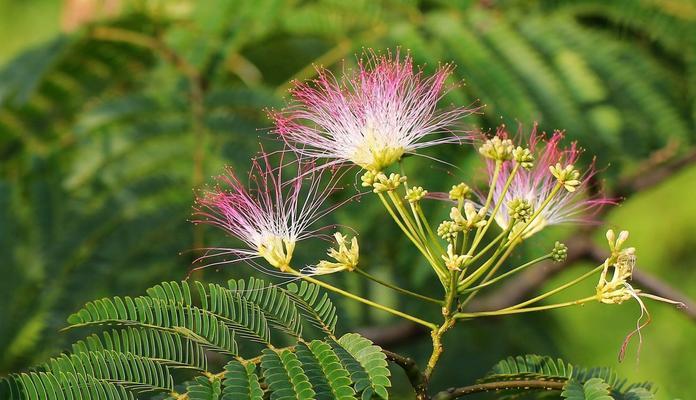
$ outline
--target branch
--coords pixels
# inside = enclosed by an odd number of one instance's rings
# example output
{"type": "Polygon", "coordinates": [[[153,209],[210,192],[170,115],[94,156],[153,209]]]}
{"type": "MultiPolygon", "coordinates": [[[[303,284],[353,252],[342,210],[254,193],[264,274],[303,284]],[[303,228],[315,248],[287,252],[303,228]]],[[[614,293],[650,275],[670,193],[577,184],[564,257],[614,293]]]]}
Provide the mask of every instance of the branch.
{"type": "Polygon", "coordinates": [[[382,349],[383,353],[387,356],[387,359],[400,366],[404,371],[411,385],[417,393],[425,393],[427,390],[427,381],[426,376],[422,373],[415,360],[409,357],[405,357],[393,352],[382,349]]]}
{"type": "Polygon", "coordinates": [[[565,382],[557,382],[545,380],[514,380],[509,381],[482,383],[458,388],[453,388],[440,392],[433,397],[433,400],[447,400],[454,399],[471,394],[494,391],[518,389],[535,389],[553,391],[559,391],[563,389],[565,382]]]}

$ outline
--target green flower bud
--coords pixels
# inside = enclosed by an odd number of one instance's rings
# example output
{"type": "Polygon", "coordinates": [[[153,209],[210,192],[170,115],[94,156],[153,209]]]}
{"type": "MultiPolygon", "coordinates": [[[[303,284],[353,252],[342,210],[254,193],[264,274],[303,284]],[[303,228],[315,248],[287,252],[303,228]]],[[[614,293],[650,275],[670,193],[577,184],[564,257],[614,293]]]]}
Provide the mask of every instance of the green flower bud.
{"type": "Polygon", "coordinates": [[[459,184],[452,186],[452,188],[449,192],[449,198],[452,200],[458,201],[466,199],[469,195],[471,191],[468,185],[464,183],[459,183],[459,184]]]}
{"type": "Polygon", "coordinates": [[[515,198],[507,203],[508,213],[510,217],[517,221],[526,222],[530,219],[534,212],[534,208],[529,201],[523,199],[515,198]]]}
{"type": "Polygon", "coordinates": [[[484,157],[498,161],[506,161],[512,159],[514,147],[510,139],[502,139],[497,135],[486,141],[479,149],[479,151],[484,157]]]}
{"type": "Polygon", "coordinates": [[[583,183],[579,180],[580,176],[580,173],[571,163],[564,167],[559,163],[554,166],[550,166],[549,169],[552,175],[557,179],[559,183],[563,184],[564,188],[569,192],[573,192],[583,183]]]}
{"type": "Polygon", "coordinates": [[[556,241],[553,249],[551,255],[552,253],[552,260],[556,262],[562,262],[566,260],[567,258],[568,249],[566,245],[560,242],[556,241]]]}
{"type": "Polygon", "coordinates": [[[415,203],[419,201],[427,195],[428,191],[419,186],[420,187],[413,187],[408,189],[405,198],[409,203],[415,203]]]}
{"type": "Polygon", "coordinates": [[[534,157],[530,149],[518,146],[513,152],[513,157],[515,161],[523,168],[528,170],[532,168],[533,166],[534,157]]]}
{"type": "Polygon", "coordinates": [[[373,184],[373,192],[378,193],[396,190],[400,184],[406,181],[407,178],[402,176],[398,174],[392,173],[388,177],[383,173],[379,172],[375,177],[375,181],[373,184]]]}
{"type": "Polygon", "coordinates": [[[461,231],[461,227],[453,221],[449,220],[444,221],[438,226],[437,231],[438,236],[445,240],[454,240],[458,232],[461,231]]]}
{"type": "Polygon", "coordinates": [[[372,171],[367,171],[361,176],[362,186],[365,187],[372,187],[375,181],[376,175],[376,173],[372,171]]]}

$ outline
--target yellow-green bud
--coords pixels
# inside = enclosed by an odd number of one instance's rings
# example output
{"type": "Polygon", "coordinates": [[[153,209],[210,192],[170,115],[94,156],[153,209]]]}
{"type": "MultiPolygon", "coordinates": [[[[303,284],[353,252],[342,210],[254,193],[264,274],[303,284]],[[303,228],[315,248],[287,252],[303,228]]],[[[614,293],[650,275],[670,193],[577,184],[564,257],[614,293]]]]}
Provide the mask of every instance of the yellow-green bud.
{"type": "Polygon", "coordinates": [[[511,160],[514,147],[510,139],[501,139],[497,135],[486,141],[479,149],[479,151],[484,157],[498,161],[504,161],[511,160]]]}
{"type": "Polygon", "coordinates": [[[420,187],[413,187],[408,189],[405,198],[409,203],[415,203],[419,201],[427,195],[428,191],[419,186],[420,187]]]}
{"type": "Polygon", "coordinates": [[[530,202],[524,199],[514,198],[507,203],[508,213],[510,217],[517,221],[526,222],[530,219],[534,212],[534,208],[530,202]]]}
{"type": "Polygon", "coordinates": [[[464,206],[465,215],[468,229],[482,227],[486,225],[486,220],[487,208],[481,208],[478,212],[472,202],[467,202],[464,206]]]}
{"type": "Polygon", "coordinates": [[[567,258],[568,249],[566,245],[560,242],[556,241],[553,249],[551,253],[551,257],[553,261],[558,262],[562,262],[566,260],[567,258]]]}
{"type": "Polygon", "coordinates": [[[528,170],[532,168],[533,166],[534,157],[530,149],[518,146],[513,152],[513,157],[516,162],[523,168],[528,170]]]}
{"type": "Polygon", "coordinates": [[[456,185],[453,185],[452,188],[449,192],[449,198],[452,200],[458,201],[466,199],[469,195],[471,191],[468,185],[462,182],[456,185]]]}
{"type": "Polygon", "coordinates": [[[438,226],[437,231],[438,236],[445,240],[454,240],[458,232],[461,231],[461,227],[453,221],[449,220],[444,221],[438,226]]]}
{"type": "Polygon", "coordinates": [[[375,177],[375,181],[373,184],[373,192],[378,193],[396,190],[400,184],[406,181],[407,178],[402,176],[398,174],[392,173],[387,177],[385,174],[380,172],[375,177]]]}
{"type": "Polygon", "coordinates": [[[372,171],[367,171],[361,176],[362,186],[365,187],[372,187],[375,181],[376,175],[376,173],[372,171]]]}
{"type": "Polygon", "coordinates": [[[551,173],[564,187],[568,192],[573,192],[581,185],[580,176],[580,172],[571,164],[569,164],[564,167],[559,163],[554,166],[548,166],[551,173]]]}

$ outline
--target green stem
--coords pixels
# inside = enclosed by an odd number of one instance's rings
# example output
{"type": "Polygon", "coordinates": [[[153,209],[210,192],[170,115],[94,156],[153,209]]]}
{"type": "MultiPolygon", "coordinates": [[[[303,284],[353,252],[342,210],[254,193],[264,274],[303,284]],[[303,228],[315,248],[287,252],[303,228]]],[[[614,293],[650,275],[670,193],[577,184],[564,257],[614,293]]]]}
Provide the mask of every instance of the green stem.
{"type": "Polygon", "coordinates": [[[419,216],[422,221],[431,240],[431,242],[435,244],[440,252],[440,253],[444,254],[445,250],[442,246],[440,242],[439,237],[434,233],[428,220],[424,213],[420,204],[416,204],[416,209],[419,216]]]}
{"type": "MultiPolygon", "coordinates": [[[[465,288],[470,285],[484,273],[493,263],[501,252],[507,248],[509,252],[510,243],[509,242],[499,246],[491,257],[471,274],[464,279],[463,274],[459,277],[461,281],[458,286],[460,290],[465,288]]],[[[502,232],[503,235],[508,235],[512,228],[512,224],[502,232]]]]}
{"type": "Polygon", "coordinates": [[[454,316],[455,319],[467,319],[479,317],[507,315],[541,311],[566,307],[570,306],[579,305],[592,301],[597,300],[597,296],[593,295],[582,299],[549,305],[526,308],[514,309],[505,309],[494,311],[489,311],[469,313],[456,313],[454,316]]]}
{"type": "Polygon", "coordinates": [[[403,294],[407,295],[426,301],[440,305],[444,303],[440,300],[436,299],[414,292],[408,290],[387,282],[368,273],[361,269],[357,268],[354,271],[363,276],[381,285],[396,291],[403,294]]]}
{"type": "MultiPolygon", "coordinates": [[[[488,279],[495,274],[495,273],[502,264],[509,256],[513,250],[515,245],[508,247],[504,254],[500,258],[493,268],[491,268],[487,275],[482,279],[481,284],[485,284],[488,279]]],[[[475,297],[479,290],[478,288],[477,290],[471,291],[467,297],[462,301],[460,303],[460,308],[464,307],[475,297]]],[[[494,260],[499,252],[495,252],[497,253],[490,259],[491,264],[494,260]]]]}
{"type": "Polygon", "coordinates": [[[383,305],[356,295],[314,278],[310,276],[304,275],[293,269],[288,267],[284,272],[290,273],[307,281],[318,285],[326,289],[334,292],[377,309],[384,311],[427,327],[430,329],[437,329],[437,325],[433,323],[383,305]]]}
{"type": "Polygon", "coordinates": [[[512,275],[525,269],[535,264],[551,258],[552,254],[548,254],[528,262],[509,271],[491,280],[477,286],[462,290],[460,293],[464,294],[470,292],[484,288],[493,284],[512,275]]]}
{"type": "MultiPolygon", "coordinates": [[[[480,242],[489,228],[493,223],[494,219],[498,212],[504,201],[504,198],[519,168],[520,164],[516,163],[515,164],[503,187],[500,197],[486,224],[480,232],[478,232],[467,255],[472,256],[474,251],[476,250],[480,242]]],[[[489,207],[492,200],[493,193],[496,186],[497,179],[503,164],[499,161],[496,164],[496,169],[493,178],[493,182],[491,185],[485,207],[486,210],[489,207]]]]}
{"type": "Polygon", "coordinates": [[[513,310],[518,309],[537,302],[559,292],[577,284],[584,280],[593,275],[604,268],[604,265],[600,265],[594,269],[573,280],[550,291],[531,299],[513,306],[507,307],[502,310],[513,310]]]}

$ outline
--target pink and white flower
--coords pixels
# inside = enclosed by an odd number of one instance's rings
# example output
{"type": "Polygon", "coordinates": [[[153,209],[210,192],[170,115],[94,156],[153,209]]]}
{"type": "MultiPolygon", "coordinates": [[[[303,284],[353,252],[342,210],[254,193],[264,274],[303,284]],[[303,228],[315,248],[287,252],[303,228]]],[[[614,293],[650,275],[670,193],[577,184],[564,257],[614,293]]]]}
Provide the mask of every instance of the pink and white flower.
{"type": "Polygon", "coordinates": [[[397,161],[405,154],[414,153],[420,149],[444,143],[460,143],[469,137],[462,132],[455,130],[453,126],[460,118],[469,114],[475,110],[462,107],[438,112],[436,105],[446,92],[445,82],[453,70],[450,65],[441,66],[432,77],[426,77],[421,69],[414,70],[412,56],[406,55],[402,60],[398,51],[394,54],[378,55],[370,51],[365,58],[358,60],[357,71],[338,80],[326,69],[318,69],[318,77],[311,82],[299,84],[290,91],[294,102],[282,112],[274,114],[276,132],[296,151],[306,156],[327,160],[331,163],[351,162],[371,171],[379,171],[397,161]]]}
{"type": "MultiPolygon", "coordinates": [[[[543,140],[543,135],[538,135],[535,126],[531,134],[528,145],[535,157],[534,165],[529,169],[519,168],[507,191],[503,194],[504,187],[514,167],[513,161],[504,162],[496,183],[493,195],[493,207],[500,203],[500,208],[495,217],[496,222],[502,229],[507,229],[511,221],[509,205],[514,199],[525,200],[532,206],[533,212],[541,209],[538,215],[525,229],[521,236],[526,239],[547,226],[568,223],[594,223],[592,217],[605,205],[617,203],[613,200],[589,192],[589,182],[595,173],[593,164],[579,179],[580,183],[573,191],[559,190],[542,210],[542,205],[552,193],[558,182],[548,168],[559,163],[564,166],[575,165],[581,152],[574,141],[568,148],[561,148],[560,143],[564,136],[560,131],[555,131],[549,140],[543,140]]],[[[489,173],[492,177],[496,162],[487,160],[489,173]]],[[[503,139],[508,138],[504,128],[500,128],[497,135],[503,139]]]]}
{"type": "Polygon", "coordinates": [[[216,256],[232,256],[233,260],[218,262],[212,265],[224,264],[239,261],[247,261],[260,268],[253,260],[260,257],[265,259],[270,265],[284,272],[290,265],[296,243],[305,239],[316,236],[321,229],[310,229],[314,223],[338,206],[324,207],[325,201],[335,188],[338,176],[332,174],[329,178],[323,177],[327,172],[323,169],[319,170],[299,158],[289,162],[285,161],[285,153],[281,153],[279,166],[272,166],[268,154],[263,153],[253,161],[249,176],[249,187],[243,183],[230,167],[225,174],[218,178],[218,184],[214,189],[205,191],[197,198],[194,215],[199,218],[193,222],[215,225],[223,229],[233,237],[238,239],[244,244],[244,248],[214,248],[200,259],[216,256]],[[296,175],[287,180],[283,172],[291,168],[296,170],[296,175]]]}

